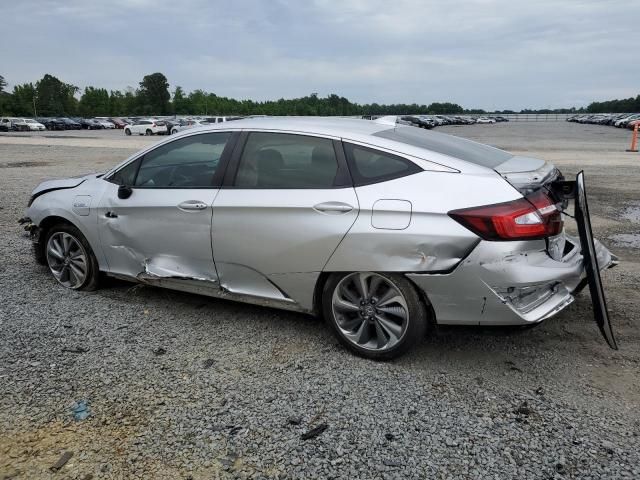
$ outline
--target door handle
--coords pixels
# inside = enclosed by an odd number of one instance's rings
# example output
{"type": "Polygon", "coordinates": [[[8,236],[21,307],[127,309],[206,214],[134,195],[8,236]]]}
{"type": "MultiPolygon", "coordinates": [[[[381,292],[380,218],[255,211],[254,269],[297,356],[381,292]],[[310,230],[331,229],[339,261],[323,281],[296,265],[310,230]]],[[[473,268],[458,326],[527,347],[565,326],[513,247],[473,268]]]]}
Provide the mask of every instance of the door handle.
{"type": "Polygon", "coordinates": [[[105,217],[108,218],[116,218],[119,216],[113,212],[109,211],[108,210],[105,214],[105,217]]]}
{"type": "Polygon", "coordinates": [[[352,211],[354,207],[346,203],[340,202],[326,202],[315,205],[313,209],[321,213],[332,214],[343,214],[352,211]]]}
{"type": "Polygon", "coordinates": [[[208,205],[202,201],[196,200],[189,200],[179,204],[177,207],[182,210],[189,211],[198,211],[206,209],[208,205]]]}

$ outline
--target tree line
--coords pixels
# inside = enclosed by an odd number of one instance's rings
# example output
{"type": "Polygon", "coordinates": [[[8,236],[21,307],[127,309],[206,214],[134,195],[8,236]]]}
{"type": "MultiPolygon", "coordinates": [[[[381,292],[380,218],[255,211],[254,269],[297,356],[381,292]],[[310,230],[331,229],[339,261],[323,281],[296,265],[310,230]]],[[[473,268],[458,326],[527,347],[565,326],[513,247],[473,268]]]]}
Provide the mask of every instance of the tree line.
{"type": "MultiPolygon", "coordinates": [[[[124,91],[88,86],[82,91],[76,86],[62,81],[53,75],[47,74],[34,83],[16,84],[11,92],[6,92],[7,81],[0,75],[0,115],[53,117],[58,116],[80,116],[84,117],[105,116],[162,115],[318,115],[322,116],[339,115],[347,116],[368,114],[383,115],[406,114],[483,114],[488,112],[481,109],[465,109],[456,103],[436,102],[428,105],[418,104],[358,104],[336,94],[320,97],[315,93],[299,98],[264,101],[240,100],[221,96],[199,89],[187,93],[178,85],[171,94],[168,81],[164,74],[157,72],[143,77],[137,88],[128,87],[124,91]]],[[[636,98],[591,103],[587,108],[523,110],[519,113],[572,113],[627,112],[640,111],[640,95],[636,98]]],[[[511,110],[504,110],[494,113],[518,113],[511,110]]]]}

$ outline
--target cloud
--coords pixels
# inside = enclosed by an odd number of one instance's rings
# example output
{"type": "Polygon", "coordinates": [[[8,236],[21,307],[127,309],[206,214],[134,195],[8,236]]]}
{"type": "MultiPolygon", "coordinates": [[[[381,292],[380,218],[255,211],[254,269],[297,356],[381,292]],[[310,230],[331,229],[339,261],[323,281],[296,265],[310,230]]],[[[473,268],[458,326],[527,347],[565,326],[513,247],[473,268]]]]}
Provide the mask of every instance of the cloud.
{"type": "Polygon", "coordinates": [[[143,75],[161,70],[172,84],[191,90],[199,88],[222,95],[259,99],[291,97],[312,93],[335,93],[362,103],[455,101],[468,107],[497,108],[558,107],[586,104],[592,100],[637,95],[640,70],[631,41],[636,35],[639,2],[587,0],[520,2],[504,0],[341,0],[286,1],[234,0],[166,2],[154,0],[110,0],[104,3],[75,0],[24,0],[3,5],[3,37],[13,41],[0,43],[1,73],[12,84],[34,81],[47,72],[81,87],[92,85],[115,89],[136,86],[143,75]]]}

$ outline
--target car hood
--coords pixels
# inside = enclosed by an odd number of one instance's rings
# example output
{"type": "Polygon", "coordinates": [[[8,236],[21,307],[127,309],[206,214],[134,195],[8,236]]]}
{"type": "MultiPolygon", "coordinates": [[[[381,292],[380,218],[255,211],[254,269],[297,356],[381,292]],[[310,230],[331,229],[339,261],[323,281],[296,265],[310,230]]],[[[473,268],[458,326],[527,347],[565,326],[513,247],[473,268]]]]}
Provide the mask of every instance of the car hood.
{"type": "Polygon", "coordinates": [[[97,178],[103,174],[99,173],[92,173],[68,178],[48,180],[41,183],[32,191],[32,196],[36,196],[43,193],[56,190],[74,188],[89,179],[97,178]]]}
{"type": "Polygon", "coordinates": [[[543,160],[535,158],[523,156],[513,156],[504,162],[493,168],[497,172],[524,195],[536,190],[545,185],[559,178],[561,174],[557,168],[552,164],[543,160]]]}

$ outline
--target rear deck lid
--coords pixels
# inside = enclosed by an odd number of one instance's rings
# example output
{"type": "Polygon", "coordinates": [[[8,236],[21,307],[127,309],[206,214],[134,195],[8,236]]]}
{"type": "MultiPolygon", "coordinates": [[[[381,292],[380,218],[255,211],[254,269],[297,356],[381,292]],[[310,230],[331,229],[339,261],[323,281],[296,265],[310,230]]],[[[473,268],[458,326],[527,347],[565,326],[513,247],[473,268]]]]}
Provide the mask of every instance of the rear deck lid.
{"type": "Polygon", "coordinates": [[[576,177],[575,200],[575,215],[579,233],[584,261],[585,268],[594,311],[594,316],[601,333],[610,347],[617,350],[618,348],[612,329],[611,325],[605,296],[600,275],[600,268],[598,264],[596,248],[593,236],[590,219],[584,177],[582,170],[576,177]]]}
{"type": "Polygon", "coordinates": [[[543,160],[535,158],[523,156],[514,156],[493,168],[497,172],[524,195],[526,195],[559,178],[560,174],[559,170],[552,164],[543,160]]]}

